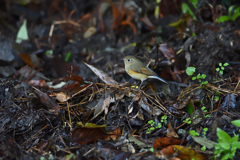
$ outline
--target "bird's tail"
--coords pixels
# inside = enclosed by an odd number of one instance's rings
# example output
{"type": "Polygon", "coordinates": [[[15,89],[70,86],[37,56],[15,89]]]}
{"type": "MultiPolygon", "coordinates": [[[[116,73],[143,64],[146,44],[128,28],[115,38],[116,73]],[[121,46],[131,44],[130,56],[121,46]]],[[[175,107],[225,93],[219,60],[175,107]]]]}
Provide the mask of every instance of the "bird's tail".
{"type": "Polygon", "coordinates": [[[169,84],[164,80],[162,79],[157,76],[148,76],[148,78],[158,79],[159,80],[167,84],[169,84]]]}

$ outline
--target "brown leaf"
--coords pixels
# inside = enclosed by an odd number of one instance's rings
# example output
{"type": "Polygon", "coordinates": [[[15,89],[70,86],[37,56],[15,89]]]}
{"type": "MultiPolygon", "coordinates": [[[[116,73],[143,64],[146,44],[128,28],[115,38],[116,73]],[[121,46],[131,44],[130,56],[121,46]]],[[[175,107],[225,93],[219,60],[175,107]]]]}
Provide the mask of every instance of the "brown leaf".
{"type": "Polygon", "coordinates": [[[170,122],[169,121],[168,126],[167,132],[166,136],[169,137],[179,138],[178,134],[175,132],[170,122]]]}
{"type": "Polygon", "coordinates": [[[172,145],[174,146],[169,146],[165,148],[162,149],[161,152],[163,154],[167,157],[177,157],[181,159],[182,160],[193,160],[191,159],[198,160],[204,160],[208,158],[203,155],[189,148],[177,145],[172,145]]]}
{"type": "Polygon", "coordinates": [[[177,144],[181,144],[183,141],[184,140],[179,140],[175,138],[171,137],[161,137],[157,139],[156,139],[153,146],[154,146],[155,149],[162,147],[165,147],[171,145],[177,144]]]}
{"type": "Polygon", "coordinates": [[[57,100],[60,102],[65,102],[71,98],[66,94],[62,92],[58,92],[60,93],[53,93],[53,95],[55,95],[57,100]]]}
{"type": "Polygon", "coordinates": [[[31,80],[27,82],[29,83],[28,84],[32,86],[39,87],[43,87],[48,88],[49,87],[45,80],[31,80]]]}
{"type": "Polygon", "coordinates": [[[105,95],[102,96],[100,100],[99,100],[94,112],[94,116],[91,120],[95,119],[96,117],[104,111],[105,116],[107,114],[110,103],[114,102],[115,101],[114,98],[112,98],[109,94],[115,90],[110,90],[107,92],[107,96],[105,95]]]}
{"type": "Polygon", "coordinates": [[[84,62],[99,78],[107,84],[112,85],[118,85],[118,83],[110,77],[104,72],[102,70],[98,69],[95,67],[84,62]]]}
{"type": "Polygon", "coordinates": [[[82,145],[92,142],[96,141],[98,139],[104,139],[110,136],[110,135],[106,133],[99,128],[78,128],[74,130],[72,134],[72,141],[75,143],[82,145]]]}
{"type": "Polygon", "coordinates": [[[146,15],[145,16],[140,18],[140,20],[146,24],[150,29],[151,31],[155,29],[155,27],[146,15]]]}
{"type": "Polygon", "coordinates": [[[121,129],[119,126],[117,129],[111,132],[109,132],[107,133],[111,135],[103,140],[106,140],[107,141],[112,139],[113,140],[115,141],[120,135],[121,137],[122,132],[121,134],[121,129]]]}
{"type": "Polygon", "coordinates": [[[60,107],[48,94],[44,93],[38,89],[34,87],[32,88],[34,88],[34,92],[36,95],[44,105],[48,107],[49,112],[54,113],[52,114],[58,115],[60,111],[60,107]]]}
{"type": "Polygon", "coordinates": [[[32,66],[31,58],[29,54],[24,53],[20,55],[20,56],[24,62],[30,66],[32,66]]]}

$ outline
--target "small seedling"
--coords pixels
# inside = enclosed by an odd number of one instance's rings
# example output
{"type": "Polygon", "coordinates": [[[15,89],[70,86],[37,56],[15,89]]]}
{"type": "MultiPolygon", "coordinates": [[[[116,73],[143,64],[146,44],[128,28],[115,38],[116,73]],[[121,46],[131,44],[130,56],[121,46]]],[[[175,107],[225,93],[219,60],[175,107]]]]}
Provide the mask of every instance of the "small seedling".
{"type": "Polygon", "coordinates": [[[206,138],[206,134],[208,130],[208,128],[203,128],[203,129],[202,133],[204,138],[206,138]]]}
{"type": "Polygon", "coordinates": [[[219,23],[220,22],[231,21],[235,21],[240,15],[240,5],[239,7],[235,7],[235,5],[231,6],[230,6],[228,10],[228,15],[224,15],[218,18],[217,22],[219,23]]]}
{"type": "Polygon", "coordinates": [[[223,63],[219,63],[219,67],[215,69],[217,70],[216,71],[220,73],[222,76],[223,74],[223,72],[225,68],[223,68],[229,65],[228,63],[221,64],[223,63]]]}
{"type": "MultiPolygon", "coordinates": [[[[197,19],[193,12],[190,8],[187,3],[182,3],[182,12],[183,14],[187,14],[188,13],[194,20],[198,20],[197,19]]],[[[197,8],[198,0],[189,0],[189,1],[193,6],[196,10],[197,8]]]]}
{"type": "Polygon", "coordinates": [[[65,58],[65,62],[68,62],[71,56],[71,52],[68,52],[65,58]]]}
{"type": "Polygon", "coordinates": [[[219,139],[218,140],[217,139],[218,143],[214,145],[215,150],[214,153],[214,157],[212,158],[217,159],[219,156],[221,160],[233,159],[233,158],[235,155],[237,149],[240,149],[240,141],[238,141],[239,137],[239,135],[235,135],[235,136],[231,138],[227,133],[219,128],[217,128],[217,135],[219,139]]]}
{"type": "Polygon", "coordinates": [[[165,115],[161,117],[161,123],[166,123],[167,121],[167,115],[165,115]]]}
{"type": "Polygon", "coordinates": [[[154,152],[154,148],[150,148],[149,151],[154,152]]]}
{"type": "Polygon", "coordinates": [[[182,121],[185,123],[186,121],[187,124],[191,124],[193,122],[189,120],[192,118],[188,118],[182,121]]]}
{"type": "Polygon", "coordinates": [[[195,136],[199,136],[199,133],[194,130],[190,130],[189,133],[190,135],[195,136]]]}
{"type": "Polygon", "coordinates": [[[148,123],[148,125],[149,123],[151,127],[150,127],[146,133],[148,134],[152,133],[150,132],[154,130],[157,128],[161,128],[162,127],[162,123],[166,123],[167,121],[167,115],[165,115],[161,117],[161,122],[156,125],[154,121],[153,120],[149,120],[148,123]]]}
{"type": "Polygon", "coordinates": [[[219,99],[220,93],[218,92],[216,92],[216,95],[214,97],[214,101],[218,101],[219,99]]]}
{"type": "MultiPolygon", "coordinates": [[[[207,81],[202,82],[202,79],[203,81],[206,77],[206,75],[204,74],[200,74],[200,72],[197,76],[193,76],[192,79],[192,80],[196,80],[197,79],[203,86],[207,84],[209,82],[207,81]]],[[[192,76],[195,72],[196,68],[194,67],[188,67],[186,70],[186,74],[190,76],[192,76]]]]}
{"type": "MultiPolygon", "coordinates": [[[[204,113],[209,112],[207,111],[205,106],[204,105],[201,109],[203,112],[204,113]]],[[[210,117],[212,116],[209,114],[207,114],[206,116],[205,114],[205,118],[210,117]]]]}

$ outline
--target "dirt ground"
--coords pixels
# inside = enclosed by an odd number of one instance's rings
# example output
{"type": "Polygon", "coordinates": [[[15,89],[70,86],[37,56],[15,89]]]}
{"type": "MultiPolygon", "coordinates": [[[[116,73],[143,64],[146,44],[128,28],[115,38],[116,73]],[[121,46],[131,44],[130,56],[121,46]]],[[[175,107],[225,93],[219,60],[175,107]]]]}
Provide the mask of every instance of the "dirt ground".
{"type": "Polygon", "coordinates": [[[231,158],[230,153],[236,160],[240,155],[239,127],[231,122],[240,119],[240,17],[233,18],[232,14],[240,12],[239,1],[198,1],[197,5],[186,0],[164,0],[160,2],[153,0],[104,0],[98,1],[76,0],[51,0],[47,1],[31,0],[8,0],[0,1],[0,141],[0,158],[5,159],[109,159],[191,159],[231,158]],[[127,56],[135,56],[159,76],[168,83],[166,84],[156,79],[148,79],[139,87],[140,81],[132,78],[126,73],[123,58],[127,56]],[[217,153],[217,144],[221,144],[221,133],[229,138],[237,137],[235,141],[238,147],[233,155],[234,144],[223,152],[217,153]],[[222,15],[228,15],[231,19],[222,22],[218,21],[222,15]],[[193,13],[184,13],[183,5],[188,5],[193,13]],[[230,6],[234,9],[229,13],[230,6]],[[195,72],[189,75],[190,70],[195,72]]]}

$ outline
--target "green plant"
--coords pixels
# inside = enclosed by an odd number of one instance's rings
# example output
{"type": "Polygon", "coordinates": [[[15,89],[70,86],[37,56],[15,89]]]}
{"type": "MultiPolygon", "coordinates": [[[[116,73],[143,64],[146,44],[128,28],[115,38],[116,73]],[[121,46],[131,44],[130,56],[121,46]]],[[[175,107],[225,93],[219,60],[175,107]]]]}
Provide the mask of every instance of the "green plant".
{"type": "MultiPolygon", "coordinates": [[[[187,3],[182,3],[182,13],[187,14],[187,13],[192,17],[193,17],[194,20],[198,20],[197,19],[193,12],[190,8],[187,3]]],[[[189,1],[193,6],[196,10],[197,8],[198,0],[189,0],[189,1]]]]}
{"type": "Polygon", "coordinates": [[[149,151],[154,152],[154,148],[153,147],[149,149],[149,151]]]}
{"type": "MultiPolygon", "coordinates": [[[[240,118],[239,120],[235,120],[231,122],[231,123],[240,128],[240,122],[240,118]]],[[[239,133],[240,131],[240,130],[239,128],[239,133]]]]}
{"type": "Polygon", "coordinates": [[[194,130],[190,130],[189,133],[190,135],[195,136],[199,136],[199,133],[194,130]]]}
{"type": "Polygon", "coordinates": [[[223,72],[225,68],[223,68],[229,65],[228,63],[221,64],[223,63],[219,63],[219,67],[215,69],[217,70],[216,71],[220,73],[222,76],[223,74],[223,72]]]}
{"type": "MultiPolygon", "coordinates": [[[[209,112],[207,111],[205,106],[204,105],[201,109],[203,112],[204,113],[209,112]]],[[[209,114],[208,114],[204,116],[205,118],[210,117],[212,116],[209,114]]]]}
{"type": "Polygon", "coordinates": [[[208,130],[208,128],[203,128],[203,129],[202,133],[204,138],[206,138],[206,134],[208,130]]]}
{"type": "MultiPolygon", "coordinates": [[[[205,85],[209,82],[207,81],[202,82],[202,79],[203,81],[206,77],[206,75],[204,74],[201,75],[200,72],[197,76],[193,76],[192,79],[192,80],[196,80],[196,79],[203,85],[205,85]]],[[[186,70],[186,74],[190,76],[192,76],[195,72],[196,68],[194,67],[188,67],[186,70]]]]}
{"type": "Polygon", "coordinates": [[[240,149],[240,141],[238,141],[239,137],[239,135],[235,135],[235,136],[231,138],[227,133],[219,128],[217,128],[217,135],[219,139],[218,140],[217,139],[218,143],[214,145],[214,147],[215,149],[213,158],[216,159],[218,158],[216,157],[220,157],[221,160],[232,159],[235,155],[236,150],[239,149],[240,149]]]}
{"type": "Polygon", "coordinates": [[[214,101],[218,101],[219,99],[220,93],[218,92],[216,92],[216,95],[214,97],[214,101]]]}
{"type": "Polygon", "coordinates": [[[68,62],[71,56],[71,52],[68,52],[65,58],[65,62],[68,62]]]}
{"type": "Polygon", "coordinates": [[[161,123],[166,123],[167,121],[167,115],[165,115],[161,117],[161,123]]]}
{"type": "Polygon", "coordinates": [[[185,118],[187,119],[183,120],[184,124],[186,121],[187,124],[191,124],[192,122],[190,119],[192,118],[185,118]]]}
{"type": "Polygon", "coordinates": [[[232,7],[231,5],[228,9],[228,15],[224,15],[218,18],[217,22],[219,23],[220,22],[231,21],[229,20],[234,21],[240,16],[240,6],[238,7],[237,8],[234,4],[232,7]]]}
{"type": "Polygon", "coordinates": [[[159,122],[156,126],[155,123],[153,120],[149,120],[148,123],[148,125],[149,123],[151,127],[150,127],[146,133],[148,134],[152,133],[150,132],[154,130],[157,128],[161,128],[162,127],[162,123],[166,123],[167,121],[167,115],[165,115],[161,117],[161,119],[160,124],[159,122]]]}

